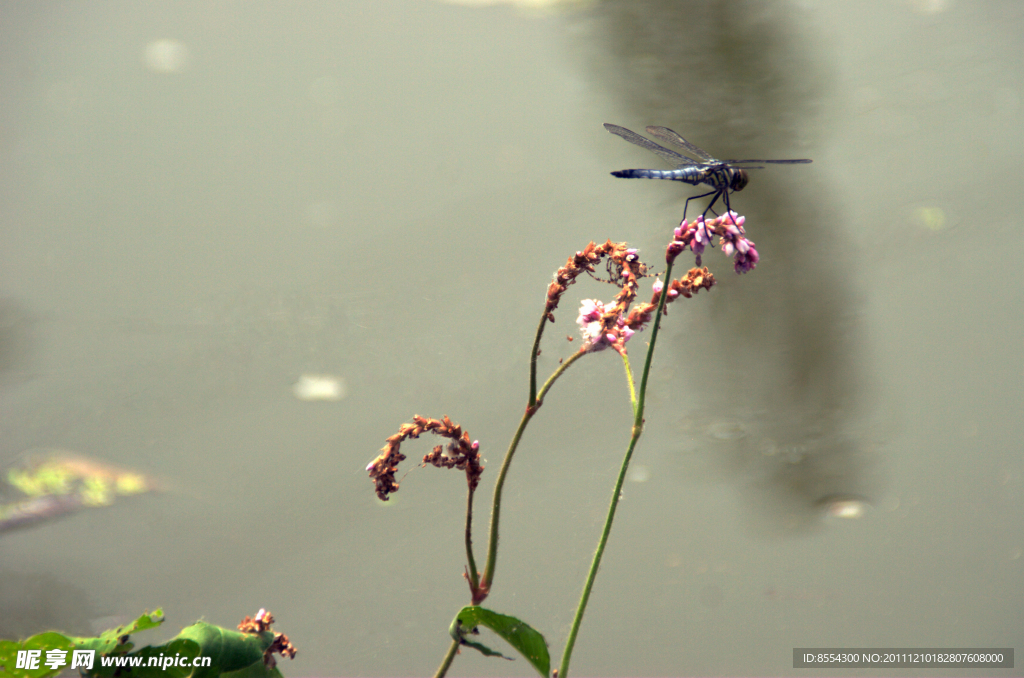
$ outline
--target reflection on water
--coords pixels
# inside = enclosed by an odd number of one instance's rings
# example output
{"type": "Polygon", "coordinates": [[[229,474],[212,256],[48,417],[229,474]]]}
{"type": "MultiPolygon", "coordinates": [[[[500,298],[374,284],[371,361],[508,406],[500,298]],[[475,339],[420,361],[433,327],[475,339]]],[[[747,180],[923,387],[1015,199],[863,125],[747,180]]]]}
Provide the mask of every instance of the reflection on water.
{"type": "Polygon", "coordinates": [[[823,518],[859,518],[865,515],[877,490],[872,481],[872,469],[877,463],[875,448],[889,434],[879,425],[872,425],[858,417],[852,417],[850,422],[822,422],[798,426],[776,438],[773,433],[785,428],[767,420],[770,414],[767,409],[737,418],[706,422],[698,412],[679,420],[674,430],[679,434],[679,444],[675,446],[671,464],[676,475],[684,482],[726,482],[737,488],[747,509],[745,516],[758,532],[787,533],[800,532],[820,527],[823,518]]]}
{"type": "Polygon", "coordinates": [[[88,592],[78,585],[64,581],[60,578],[49,573],[23,573],[0,568],[0,609],[3,613],[0,617],[0,639],[24,638],[48,628],[59,628],[70,634],[89,635],[92,631],[90,617],[94,614],[95,606],[88,592]]]}
{"type": "Polygon", "coordinates": [[[6,385],[9,380],[14,380],[14,376],[31,354],[32,342],[32,336],[37,320],[20,304],[13,299],[5,298],[0,298],[0,383],[6,385]]]}
{"type": "MultiPolygon", "coordinates": [[[[852,277],[855,268],[831,188],[823,181],[817,165],[808,165],[798,174],[751,172],[750,186],[734,196],[733,207],[747,218],[747,229],[763,260],[744,280],[721,272],[719,285],[703,304],[688,307],[685,331],[669,326],[676,333],[667,352],[676,359],[679,389],[699,389],[699,398],[688,398],[687,428],[696,453],[739,489],[759,530],[803,529],[817,522],[828,505],[828,497],[871,495],[861,418],[866,408],[859,342],[859,317],[852,277]]],[[[628,124],[666,125],[724,157],[814,157],[815,107],[829,76],[813,59],[794,12],[777,4],[673,2],[653,1],[605,4],[604,27],[615,55],[608,77],[620,87],[628,124]]],[[[681,203],[695,191],[667,184],[663,193],[681,203]]]]}
{"type": "Polygon", "coordinates": [[[117,498],[147,493],[161,489],[161,485],[151,478],[134,470],[124,469],[71,451],[51,449],[37,449],[26,452],[20,462],[6,469],[4,478],[0,480],[0,535],[12,530],[38,526],[42,523],[83,509],[110,506],[117,498]]]}

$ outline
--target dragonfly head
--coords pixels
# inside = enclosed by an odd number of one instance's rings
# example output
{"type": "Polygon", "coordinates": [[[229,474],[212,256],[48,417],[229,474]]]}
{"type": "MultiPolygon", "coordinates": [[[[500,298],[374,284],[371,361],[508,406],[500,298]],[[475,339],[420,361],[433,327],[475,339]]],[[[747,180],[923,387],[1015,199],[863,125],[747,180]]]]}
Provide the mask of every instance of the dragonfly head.
{"type": "Polygon", "coordinates": [[[742,169],[731,169],[730,189],[733,191],[738,191],[743,189],[747,185],[749,178],[747,172],[742,169]]]}

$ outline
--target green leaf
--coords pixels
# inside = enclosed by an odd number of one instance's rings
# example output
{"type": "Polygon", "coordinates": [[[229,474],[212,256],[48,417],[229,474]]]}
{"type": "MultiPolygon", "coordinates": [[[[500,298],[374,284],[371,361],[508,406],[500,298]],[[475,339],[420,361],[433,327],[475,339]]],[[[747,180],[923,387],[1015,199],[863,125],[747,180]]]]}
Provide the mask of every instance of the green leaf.
{"type": "MultiPolygon", "coordinates": [[[[182,638],[176,638],[161,646],[146,646],[131,655],[141,658],[141,667],[131,669],[130,675],[134,678],[185,678],[205,669],[194,669],[191,664],[193,658],[200,656],[201,649],[197,643],[191,640],[182,638]],[[155,666],[148,666],[150,657],[157,657],[157,662],[155,666]],[[177,666],[168,664],[165,669],[165,662],[172,658],[176,660],[177,666]]],[[[99,675],[94,671],[93,675],[99,675]]]]}
{"type": "Polygon", "coordinates": [[[457,614],[450,627],[450,634],[462,644],[475,648],[487,655],[503,656],[477,643],[466,640],[465,635],[474,632],[477,626],[485,626],[503,638],[530,662],[543,678],[547,678],[550,673],[550,659],[546,642],[541,634],[524,622],[514,617],[502,614],[477,606],[466,606],[457,614]]]}
{"type": "Polygon", "coordinates": [[[283,678],[282,674],[276,667],[272,669],[268,668],[262,661],[260,661],[238,671],[221,673],[220,678],[283,678]]]}
{"type": "Polygon", "coordinates": [[[157,609],[152,613],[145,613],[129,624],[104,631],[98,637],[90,638],[72,638],[76,649],[89,649],[96,650],[97,654],[108,655],[112,653],[124,654],[130,651],[134,645],[128,641],[128,636],[136,632],[158,627],[165,620],[161,609],[157,609]]]}
{"type": "MultiPolygon", "coordinates": [[[[53,670],[45,665],[47,650],[96,650],[93,668],[82,673],[93,678],[112,678],[116,675],[129,675],[134,678],[283,678],[278,670],[267,668],[263,662],[264,653],[274,641],[274,632],[245,633],[200,622],[187,627],[175,638],[160,646],[146,646],[132,652],[133,643],[127,641],[130,634],[157,627],[163,622],[163,612],[159,610],[142,615],[132,623],[108,630],[93,638],[73,638],[54,632],[39,634],[21,642],[0,640],[0,678],[48,678],[68,669],[68,663],[53,670]],[[38,650],[42,650],[37,670],[16,669],[17,650],[38,650]],[[209,666],[193,667],[192,658],[201,657],[209,659],[209,666]],[[115,665],[103,666],[103,658],[115,658],[115,665]],[[151,657],[155,663],[149,667],[151,657]]],[[[69,653],[65,661],[71,662],[69,653]]]]}
{"type": "Polygon", "coordinates": [[[176,638],[163,645],[157,646],[146,646],[126,656],[120,652],[116,653],[128,661],[137,660],[139,665],[131,668],[104,665],[98,654],[92,669],[85,674],[92,678],[109,678],[116,675],[129,675],[133,678],[184,678],[193,674],[191,660],[201,652],[198,644],[191,640],[176,638]],[[150,658],[156,658],[154,666],[149,665],[150,658]],[[175,660],[176,666],[169,663],[171,659],[175,660]]]}
{"type": "MultiPolygon", "coordinates": [[[[0,673],[6,678],[44,678],[57,675],[67,667],[66,665],[53,669],[46,666],[47,650],[60,650],[69,651],[74,647],[71,639],[59,633],[53,632],[46,632],[31,637],[22,642],[14,641],[0,641],[0,673]],[[15,668],[18,650],[40,650],[39,668],[32,670],[15,668]]],[[[70,659],[70,654],[66,654],[66,658],[70,659]]]]}
{"type": "Polygon", "coordinates": [[[212,659],[211,667],[204,669],[199,667],[192,675],[198,678],[214,676],[247,668],[256,663],[263,664],[263,655],[273,642],[275,633],[268,631],[257,633],[244,633],[208,624],[204,622],[198,622],[182,630],[178,637],[193,640],[200,646],[201,655],[212,659]]]}

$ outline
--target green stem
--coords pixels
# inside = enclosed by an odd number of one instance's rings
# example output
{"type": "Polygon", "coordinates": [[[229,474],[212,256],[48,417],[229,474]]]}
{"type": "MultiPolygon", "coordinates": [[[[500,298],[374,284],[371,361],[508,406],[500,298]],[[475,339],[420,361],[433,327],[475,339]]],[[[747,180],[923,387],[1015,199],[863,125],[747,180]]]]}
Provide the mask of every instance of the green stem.
{"type": "Polygon", "coordinates": [[[623,362],[630,394],[630,399],[634,412],[634,416],[636,413],[637,401],[635,387],[635,383],[631,369],[629,360],[628,353],[622,355],[623,362]]]}
{"type": "MultiPolygon", "coordinates": [[[[495,484],[490,525],[487,562],[480,583],[481,593],[486,594],[490,589],[496,565],[498,534],[498,526],[500,518],[501,504],[503,486],[513,457],[526,426],[536,410],[532,408],[527,408],[516,431],[505,456],[495,484]]],[[[480,600],[473,603],[478,604],[480,600]]]]}
{"type": "MultiPolygon", "coordinates": [[[[582,620],[609,536],[630,460],[643,429],[643,415],[645,394],[659,327],[667,297],[668,285],[666,284],[661,296],[652,329],[639,392],[639,399],[634,399],[634,422],[628,447],[623,460],[613,491],[603,530],[597,546],[565,647],[558,674],[559,678],[567,678],[572,653],[582,620]]],[[[664,280],[670,280],[672,266],[670,262],[666,270],[664,280]]],[[[627,371],[629,375],[628,359],[624,356],[627,371]]]]}
{"type": "MultiPolygon", "coordinates": [[[[527,425],[542,403],[544,397],[559,377],[577,360],[587,353],[581,349],[564,361],[548,379],[538,393],[531,393],[532,399],[523,416],[506,453],[495,484],[490,526],[487,561],[480,585],[481,593],[486,596],[493,582],[497,556],[498,534],[503,486],[515,452],[527,425]]],[[[531,391],[535,385],[531,376],[531,391]]],[[[474,601],[474,605],[480,603],[482,601],[474,601]]]]}
{"type": "Polygon", "coordinates": [[[543,385],[537,396],[537,406],[543,403],[544,397],[559,377],[575,362],[587,354],[587,350],[581,349],[567,359],[564,360],[543,385]]]}
{"type": "Polygon", "coordinates": [[[593,586],[601,559],[610,534],[612,523],[619,499],[629,462],[640,434],[640,429],[634,426],[633,434],[617,479],[603,530],[588,573],[584,588],[566,644],[558,674],[559,678],[568,675],[568,668],[576,638],[582,621],[583,613],[587,605],[593,586]]]}
{"type": "Polygon", "coordinates": [[[663,278],[664,284],[652,330],[651,338],[642,376],[636,413],[636,421],[642,428],[643,422],[643,414],[645,403],[646,390],[653,357],[655,344],[660,327],[660,322],[666,304],[673,265],[673,262],[668,262],[663,278]]]}
{"type": "Polygon", "coordinates": [[[474,489],[470,488],[468,491],[466,524],[465,533],[465,541],[468,565],[468,574],[471,591],[477,591],[479,587],[479,576],[472,548],[472,513],[474,493],[474,489]]]}
{"type": "Polygon", "coordinates": [[[435,674],[435,678],[444,678],[448,669],[449,669],[458,651],[460,645],[459,641],[453,639],[451,644],[448,650],[435,674]]]}
{"type": "Polygon", "coordinates": [[[542,336],[548,319],[545,313],[541,318],[535,334],[535,340],[532,348],[530,366],[530,386],[528,402],[528,409],[532,409],[536,406],[537,400],[536,375],[537,375],[537,361],[539,354],[539,348],[542,336]]]}

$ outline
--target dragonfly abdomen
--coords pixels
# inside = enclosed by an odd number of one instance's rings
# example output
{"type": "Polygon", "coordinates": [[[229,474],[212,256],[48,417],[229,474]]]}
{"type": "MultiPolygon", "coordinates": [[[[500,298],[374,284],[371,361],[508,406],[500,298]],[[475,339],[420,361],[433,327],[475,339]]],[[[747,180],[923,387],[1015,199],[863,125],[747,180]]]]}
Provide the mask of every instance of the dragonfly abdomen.
{"type": "Polygon", "coordinates": [[[613,171],[612,175],[619,178],[639,178],[681,181],[693,185],[697,185],[708,180],[708,172],[702,168],[681,168],[674,170],[636,169],[613,171]]]}
{"type": "Polygon", "coordinates": [[[748,176],[745,170],[722,166],[714,167],[685,167],[672,170],[636,169],[613,171],[612,175],[619,178],[642,178],[680,181],[696,186],[703,183],[716,189],[737,191],[745,187],[748,182],[748,176]]]}

